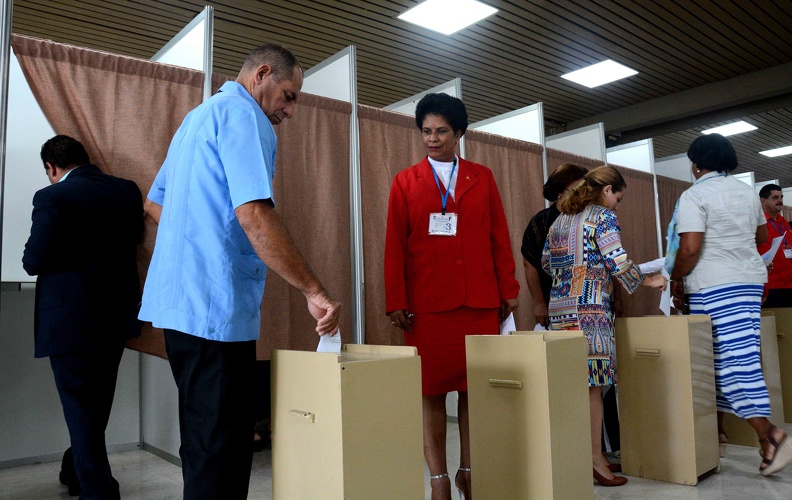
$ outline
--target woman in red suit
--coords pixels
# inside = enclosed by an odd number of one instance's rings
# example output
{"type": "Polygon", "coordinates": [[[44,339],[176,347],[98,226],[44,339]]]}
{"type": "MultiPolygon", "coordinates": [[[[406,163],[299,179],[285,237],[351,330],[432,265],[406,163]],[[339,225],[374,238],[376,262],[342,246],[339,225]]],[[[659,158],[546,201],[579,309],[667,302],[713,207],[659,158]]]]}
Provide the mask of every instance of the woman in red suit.
{"type": "Polygon", "coordinates": [[[433,499],[449,499],[451,489],[446,466],[446,415],[445,402],[447,393],[457,391],[461,462],[454,483],[466,499],[470,497],[470,463],[465,345],[465,335],[499,334],[499,324],[516,308],[519,285],[514,276],[515,266],[504,210],[492,172],[487,167],[459,158],[454,149],[468,126],[467,113],[462,100],[443,94],[427,94],[416,106],[416,123],[421,132],[428,155],[421,162],[397,174],[391,187],[388,211],[385,253],[386,310],[394,326],[403,329],[406,343],[417,347],[422,363],[424,446],[425,456],[430,473],[433,499]]]}

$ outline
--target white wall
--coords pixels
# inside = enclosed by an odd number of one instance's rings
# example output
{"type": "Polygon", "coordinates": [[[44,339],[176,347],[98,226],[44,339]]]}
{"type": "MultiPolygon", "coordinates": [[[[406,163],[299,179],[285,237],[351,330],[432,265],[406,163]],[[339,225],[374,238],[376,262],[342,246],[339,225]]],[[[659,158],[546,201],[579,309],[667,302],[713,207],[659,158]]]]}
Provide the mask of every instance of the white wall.
{"type": "MultiPolygon", "coordinates": [[[[15,466],[37,461],[60,460],[64,450],[69,446],[68,433],[48,358],[34,358],[33,347],[34,290],[31,285],[20,291],[17,284],[4,284],[0,293],[0,364],[2,372],[0,379],[0,468],[15,466]]],[[[120,365],[114,404],[106,434],[109,451],[137,448],[140,439],[139,368],[139,353],[126,349],[120,365]]]]}
{"type": "Polygon", "coordinates": [[[143,447],[173,462],[178,463],[180,440],[178,414],[178,401],[177,388],[168,361],[148,354],[140,354],[140,407],[143,418],[141,428],[141,439],[143,447]]]}

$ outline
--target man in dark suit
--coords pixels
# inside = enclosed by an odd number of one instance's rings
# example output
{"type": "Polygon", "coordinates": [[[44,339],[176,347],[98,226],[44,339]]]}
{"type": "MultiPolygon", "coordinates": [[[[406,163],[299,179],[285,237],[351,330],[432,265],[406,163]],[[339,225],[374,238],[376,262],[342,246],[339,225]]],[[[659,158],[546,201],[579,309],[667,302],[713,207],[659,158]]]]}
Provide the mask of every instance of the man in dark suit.
{"type": "MultiPolygon", "coordinates": [[[[118,369],[126,340],[140,334],[140,324],[136,319],[140,298],[140,285],[136,261],[137,245],[141,240],[143,228],[142,194],[134,182],[104,174],[91,161],[82,144],[71,137],[60,135],[48,140],[41,148],[41,159],[51,184],[34,195],[31,234],[24,251],[23,265],[28,274],[37,275],[35,331],[35,357],[49,357],[69,431],[75,471],[79,484],[69,484],[70,495],[82,490],[81,499],[119,499],[119,485],[112,475],[107,457],[104,434],[112,406],[118,369]]],[[[68,463],[64,463],[60,481],[70,483],[68,463]]]]}

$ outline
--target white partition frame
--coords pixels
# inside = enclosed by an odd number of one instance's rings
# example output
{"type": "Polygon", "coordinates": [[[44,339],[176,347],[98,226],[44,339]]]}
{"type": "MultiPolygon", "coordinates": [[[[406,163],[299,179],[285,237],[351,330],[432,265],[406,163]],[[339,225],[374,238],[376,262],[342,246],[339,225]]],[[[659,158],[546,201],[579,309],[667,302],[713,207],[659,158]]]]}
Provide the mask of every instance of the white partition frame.
{"type": "Polygon", "coordinates": [[[12,0],[0,0],[0,45],[0,138],[3,138],[0,142],[0,266],[2,266],[3,244],[3,230],[5,179],[5,168],[7,121],[8,113],[7,113],[9,77],[9,61],[11,53],[10,41],[11,33],[12,9],[13,4],[12,0]]]}
{"type": "Polygon", "coordinates": [[[198,70],[204,72],[203,97],[204,102],[212,95],[213,38],[214,10],[213,6],[205,6],[202,12],[200,13],[155,54],[151,57],[151,61],[180,66],[198,70]]]}
{"type": "Polygon", "coordinates": [[[353,300],[352,305],[353,320],[352,343],[365,343],[365,281],[363,251],[362,204],[362,194],[360,168],[359,122],[358,113],[356,55],[356,47],[349,46],[329,58],[306,71],[302,91],[351,103],[350,130],[350,237],[353,300]]]}
{"type": "Polygon", "coordinates": [[[1,280],[5,282],[24,283],[35,283],[36,278],[28,275],[23,269],[21,261],[25,244],[30,234],[32,205],[34,193],[50,184],[40,160],[40,148],[44,142],[54,136],[55,132],[38,104],[27,82],[17,59],[13,52],[9,51],[7,88],[10,99],[3,110],[9,114],[4,122],[6,127],[3,145],[4,153],[2,157],[7,166],[3,178],[3,187],[8,189],[3,199],[2,254],[1,280]]]}
{"type": "Polygon", "coordinates": [[[606,155],[604,125],[600,122],[598,123],[546,137],[545,142],[545,147],[559,150],[589,158],[593,158],[606,162],[606,155]]]}
{"type": "MultiPolygon", "coordinates": [[[[468,129],[478,130],[537,144],[542,145],[542,165],[543,181],[546,182],[548,176],[544,129],[543,104],[541,102],[528,106],[483,120],[469,125],[468,129]]],[[[549,207],[549,201],[545,200],[545,206],[549,207]]]]}
{"type": "Polygon", "coordinates": [[[654,160],[655,174],[693,183],[694,179],[691,168],[691,163],[686,153],[683,153],[654,160]]]}
{"type": "Polygon", "coordinates": [[[755,182],[754,187],[757,192],[757,193],[766,185],[772,184],[779,185],[779,179],[771,179],[771,180],[755,182]]]}
{"type": "Polygon", "coordinates": [[[607,163],[629,168],[649,173],[652,175],[657,241],[658,256],[664,255],[662,234],[659,213],[659,205],[657,181],[654,165],[654,160],[653,143],[652,139],[647,139],[606,149],[606,155],[607,163]]]}
{"type": "MultiPolygon", "coordinates": [[[[417,103],[426,95],[432,93],[444,93],[462,99],[461,79],[457,77],[451,80],[387,106],[384,109],[414,116],[417,103]]],[[[459,144],[460,150],[460,155],[465,158],[465,141],[464,135],[460,140],[459,144]]]]}
{"type": "Polygon", "coordinates": [[[755,188],[755,173],[752,171],[748,172],[744,172],[735,174],[730,174],[735,178],[754,188],[755,188]]]}

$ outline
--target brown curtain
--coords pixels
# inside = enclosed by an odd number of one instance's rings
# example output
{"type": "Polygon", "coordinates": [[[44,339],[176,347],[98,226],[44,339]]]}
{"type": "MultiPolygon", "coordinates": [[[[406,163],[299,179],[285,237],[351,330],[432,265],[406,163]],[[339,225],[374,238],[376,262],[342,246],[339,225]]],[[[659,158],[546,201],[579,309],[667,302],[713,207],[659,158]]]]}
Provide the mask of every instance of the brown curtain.
{"type": "MultiPolygon", "coordinates": [[[[83,143],[96,164],[110,174],[134,180],[145,197],[166,155],[170,140],[186,114],[202,101],[203,72],[21,36],[13,35],[12,45],[27,80],[42,110],[57,133],[73,136],[83,143]]],[[[346,306],[342,314],[342,334],[347,342],[351,333],[351,316],[348,312],[351,296],[349,244],[349,104],[303,94],[295,118],[278,127],[279,147],[275,184],[277,208],[302,252],[328,290],[346,306]]],[[[262,336],[257,347],[259,358],[269,358],[270,348],[315,349],[317,339],[304,297],[270,272],[262,311],[262,336]]],[[[165,358],[162,333],[146,324],[142,336],[130,342],[128,347],[165,358]]],[[[156,225],[148,218],[145,239],[139,248],[138,262],[143,284],[155,242],[156,225]]],[[[213,86],[215,90],[231,77],[213,75],[213,86]]]]}
{"type": "Polygon", "coordinates": [[[364,273],[365,341],[369,344],[404,345],[403,331],[393,327],[385,314],[384,255],[388,200],[392,180],[398,172],[420,161],[425,154],[420,132],[416,126],[414,116],[363,106],[359,106],[361,157],[361,186],[362,192],[364,273]]]}
{"type": "MultiPolygon", "coordinates": [[[[12,46],[33,94],[56,133],[75,137],[83,143],[92,159],[105,172],[135,181],[145,197],[166,155],[170,139],[187,113],[201,102],[203,73],[188,69],[86,49],[13,34],[12,46]]],[[[164,340],[160,331],[146,324],[142,336],[128,344],[131,348],[164,357],[164,340]]],[[[156,225],[147,217],[145,238],[138,251],[138,261],[142,284],[145,278],[154,245],[156,225]]]]}
{"type": "Polygon", "coordinates": [[[782,210],[782,215],[784,219],[788,221],[792,220],[792,207],[786,206],[784,206],[782,210]]]}
{"type": "MultiPolygon", "coordinates": [[[[350,103],[306,94],[301,94],[294,117],[277,126],[278,148],[274,186],[276,208],[298,247],[321,282],[331,294],[342,303],[341,330],[344,344],[351,342],[351,287],[349,166],[350,162],[350,103]]],[[[304,295],[273,272],[268,272],[262,308],[261,334],[257,347],[259,359],[269,359],[271,349],[315,350],[318,343],[318,337],[315,331],[316,321],[309,315],[304,295]]]]}
{"type": "Polygon", "coordinates": [[[519,306],[515,313],[515,322],[518,330],[532,330],[535,325],[533,311],[533,300],[527,286],[523,266],[523,260],[520,250],[523,233],[533,215],[544,208],[542,160],[542,146],[479,131],[471,130],[466,133],[466,151],[467,159],[485,165],[492,170],[502,199],[508,224],[515,263],[515,275],[520,284],[519,306]]]}
{"type": "Polygon", "coordinates": [[[658,202],[660,218],[660,225],[662,241],[664,252],[667,243],[665,239],[667,233],[667,229],[673,215],[674,209],[679,198],[683,192],[693,185],[690,182],[659,175],[657,177],[658,202]]]}
{"type": "Polygon", "coordinates": [[[551,148],[547,148],[546,152],[547,164],[547,171],[548,175],[552,174],[558,167],[565,163],[575,163],[590,169],[604,165],[605,161],[586,157],[551,148]]]}
{"type": "MultiPolygon", "coordinates": [[[[627,184],[627,188],[623,200],[619,205],[616,212],[622,232],[622,242],[630,259],[637,264],[657,259],[658,254],[653,179],[652,174],[616,165],[611,165],[619,169],[627,184]]],[[[617,296],[623,299],[625,317],[635,317],[662,314],[658,308],[661,292],[643,287],[631,295],[617,284],[617,296]]]]}

